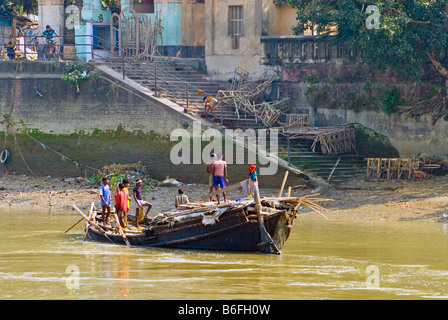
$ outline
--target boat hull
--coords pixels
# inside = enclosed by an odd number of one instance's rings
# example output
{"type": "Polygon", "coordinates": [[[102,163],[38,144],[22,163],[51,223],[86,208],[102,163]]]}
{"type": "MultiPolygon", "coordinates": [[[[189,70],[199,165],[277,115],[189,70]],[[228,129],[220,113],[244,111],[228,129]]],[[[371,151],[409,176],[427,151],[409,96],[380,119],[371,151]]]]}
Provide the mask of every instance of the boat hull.
{"type": "MultiPolygon", "coordinates": [[[[244,251],[260,251],[260,245],[261,240],[260,227],[257,219],[248,219],[247,215],[241,210],[237,210],[232,212],[227,212],[220,217],[214,224],[204,224],[201,217],[192,218],[177,222],[172,225],[168,224],[150,227],[143,232],[137,233],[128,232],[126,235],[128,240],[132,246],[139,246],[160,247],[190,249],[244,251]]],[[[278,249],[282,248],[285,242],[290,235],[293,219],[286,211],[281,211],[264,217],[264,222],[266,230],[274,241],[278,249]]],[[[107,237],[101,231],[90,228],[88,232],[88,236],[91,240],[120,244],[125,244],[123,237],[118,234],[113,234],[107,233],[107,237]]]]}

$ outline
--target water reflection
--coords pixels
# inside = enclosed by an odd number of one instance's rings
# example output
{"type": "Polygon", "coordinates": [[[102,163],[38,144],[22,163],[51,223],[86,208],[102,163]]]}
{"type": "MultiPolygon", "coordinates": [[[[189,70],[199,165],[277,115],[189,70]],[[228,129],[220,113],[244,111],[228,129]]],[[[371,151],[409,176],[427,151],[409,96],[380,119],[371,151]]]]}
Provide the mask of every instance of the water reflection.
{"type": "Polygon", "coordinates": [[[404,222],[348,223],[318,220],[314,221],[298,220],[280,256],[254,253],[217,252],[186,250],[171,250],[155,248],[138,248],[83,241],[84,231],[82,225],[73,229],[69,234],[62,233],[80,218],[70,212],[34,213],[2,211],[0,217],[3,222],[0,227],[3,239],[0,245],[0,299],[213,299],[444,299],[448,297],[448,268],[447,229],[445,224],[404,222]],[[76,266],[79,270],[79,288],[68,289],[66,280],[74,275],[67,272],[67,266],[76,266]]]}

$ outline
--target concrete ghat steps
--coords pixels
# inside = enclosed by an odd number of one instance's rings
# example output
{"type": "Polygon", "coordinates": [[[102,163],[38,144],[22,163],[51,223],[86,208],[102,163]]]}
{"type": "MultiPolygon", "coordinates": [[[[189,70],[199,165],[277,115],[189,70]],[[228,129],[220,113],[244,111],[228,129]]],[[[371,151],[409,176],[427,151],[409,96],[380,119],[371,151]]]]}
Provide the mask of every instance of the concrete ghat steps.
{"type": "MultiPolygon", "coordinates": [[[[343,182],[352,177],[361,170],[365,163],[364,157],[359,155],[353,154],[331,155],[325,155],[317,150],[313,152],[309,145],[290,145],[290,160],[293,165],[307,172],[310,172],[326,181],[333,169],[335,168],[330,181],[334,183],[343,182]],[[340,160],[337,167],[334,166],[340,157],[340,160]]],[[[286,138],[282,137],[278,143],[279,157],[288,160],[288,148],[286,138]]]]}
{"type": "MultiPolygon", "coordinates": [[[[287,142],[286,137],[280,136],[277,147],[279,157],[287,161],[290,160],[291,164],[307,173],[312,174],[326,181],[340,156],[341,160],[331,176],[331,183],[343,182],[357,173],[364,164],[364,158],[357,155],[345,155],[335,156],[323,155],[320,151],[313,152],[308,145],[291,145],[288,159],[287,142]]],[[[170,63],[155,63],[158,69],[157,76],[157,86],[165,90],[160,90],[160,95],[183,107],[187,107],[186,83],[196,88],[200,88],[205,92],[213,96],[217,94],[219,90],[228,90],[229,83],[208,80],[206,76],[193,69],[170,63]]],[[[216,116],[214,122],[223,124],[227,129],[261,129],[265,127],[254,115],[243,112],[236,113],[231,106],[226,106],[214,110],[216,116]]],[[[137,66],[125,65],[126,76],[151,90],[154,90],[154,67],[148,63],[137,66]]],[[[204,102],[194,89],[188,92],[188,112],[195,114],[203,114],[204,102]]],[[[108,66],[117,72],[122,74],[122,66],[119,62],[108,66]]],[[[209,120],[213,121],[213,117],[209,116],[209,120]]]]}
{"type": "MultiPolygon", "coordinates": [[[[211,82],[201,73],[194,69],[185,67],[179,68],[180,67],[170,63],[156,63],[154,64],[159,70],[157,73],[157,87],[161,95],[178,104],[185,107],[187,106],[187,93],[186,82],[189,86],[188,91],[188,111],[196,114],[203,113],[204,103],[201,96],[198,95],[196,88],[200,88],[205,92],[215,97],[219,90],[225,88],[226,83],[222,82],[211,82]]],[[[135,81],[151,90],[155,90],[155,77],[153,64],[144,63],[146,64],[135,65],[125,64],[125,71],[126,77],[135,81]]],[[[122,64],[118,63],[109,63],[108,66],[118,73],[122,74],[122,64]]]]}

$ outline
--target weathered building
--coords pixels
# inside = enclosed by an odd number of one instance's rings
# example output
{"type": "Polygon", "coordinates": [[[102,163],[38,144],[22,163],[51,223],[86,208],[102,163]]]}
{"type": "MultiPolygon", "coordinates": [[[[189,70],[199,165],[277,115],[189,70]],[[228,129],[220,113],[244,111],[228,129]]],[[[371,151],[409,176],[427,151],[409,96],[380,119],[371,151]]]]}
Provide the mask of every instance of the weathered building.
{"type": "Polygon", "coordinates": [[[204,18],[205,9],[204,0],[142,0],[139,4],[132,0],[121,0],[121,10],[128,8],[132,8],[136,13],[146,15],[153,23],[156,19],[160,19],[163,27],[161,41],[159,38],[158,42],[161,47],[161,54],[169,56],[199,57],[203,54],[205,41],[204,18]]]}
{"type": "Polygon", "coordinates": [[[205,49],[208,73],[219,75],[231,75],[236,67],[240,67],[252,73],[260,74],[267,68],[261,63],[264,47],[261,41],[262,37],[277,36],[293,36],[292,28],[296,21],[296,10],[288,5],[278,5],[276,0],[205,0],[205,28],[206,32],[205,49]]]}

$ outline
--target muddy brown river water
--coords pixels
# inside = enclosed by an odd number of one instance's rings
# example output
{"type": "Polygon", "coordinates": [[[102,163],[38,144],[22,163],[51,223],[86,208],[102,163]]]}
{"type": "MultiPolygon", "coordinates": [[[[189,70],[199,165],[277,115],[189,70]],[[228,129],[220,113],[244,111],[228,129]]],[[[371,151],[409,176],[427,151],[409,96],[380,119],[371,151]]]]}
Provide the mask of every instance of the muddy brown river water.
{"type": "Polygon", "coordinates": [[[83,241],[84,232],[82,223],[65,235],[64,231],[81,218],[71,210],[42,211],[18,209],[0,209],[0,299],[77,299],[105,299],[109,300],[128,299],[185,299],[189,300],[240,299],[265,300],[352,299],[448,299],[448,224],[430,221],[426,223],[382,221],[362,222],[332,221],[299,218],[295,222],[291,236],[285,245],[280,256],[254,253],[220,252],[129,247],[83,241]]]}

